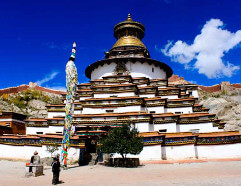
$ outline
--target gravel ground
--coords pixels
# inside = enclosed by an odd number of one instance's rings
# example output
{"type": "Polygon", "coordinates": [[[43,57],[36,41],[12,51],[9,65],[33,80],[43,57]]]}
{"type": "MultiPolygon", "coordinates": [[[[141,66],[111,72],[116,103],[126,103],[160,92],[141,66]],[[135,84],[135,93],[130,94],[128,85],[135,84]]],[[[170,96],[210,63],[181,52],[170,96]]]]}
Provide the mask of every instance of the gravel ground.
{"type": "MultiPolygon", "coordinates": [[[[144,165],[138,168],[117,168],[107,167],[100,165],[76,167],[78,166],[73,166],[66,170],[61,171],[60,178],[64,183],[60,185],[132,185],[136,186],[145,185],[191,185],[189,186],[198,185],[223,185],[225,186],[230,185],[234,186],[239,185],[241,186],[241,161],[229,161],[227,162],[216,162],[194,163],[187,163],[181,164],[177,163],[173,164],[150,164],[144,165]]],[[[28,178],[24,176],[25,172],[25,162],[2,161],[0,163],[0,185],[18,185],[16,186],[25,185],[51,185],[52,173],[50,167],[45,167],[44,175],[39,177],[30,177],[28,178]]]]}

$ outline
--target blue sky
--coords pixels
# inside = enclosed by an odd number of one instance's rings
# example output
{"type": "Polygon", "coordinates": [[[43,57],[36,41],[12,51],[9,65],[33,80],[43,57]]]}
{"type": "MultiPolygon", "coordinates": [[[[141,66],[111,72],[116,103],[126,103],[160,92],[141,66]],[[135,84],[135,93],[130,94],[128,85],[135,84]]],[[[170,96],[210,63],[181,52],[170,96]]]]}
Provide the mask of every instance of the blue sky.
{"type": "Polygon", "coordinates": [[[199,84],[208,85],[218,84],[222,81],[229,81],[233,83],[240,83],[241,72],[240,68],[241,52],[241,15],[240,11],[241,1],[229,0],[201,0],[143,0],[119,1],[115,0],[87,1],[54,0],[28,1],[9,1],[1,1],[0,14],[0,89],[29,83],[30,81],[37,82],[40,86],[62,89],[65,85],[65,66],[70,55],[73,41],[77,42],[76,64],[79,76],[79,82],[87,82],[84,72],[86,67],[93,62],[104,58],[104,51],[108,51],[112,47],[116,40],[113,36],[113,28],[115,24],[126,19],[128,13],[131,13],[133,19],[144,24],[147,29],[143,41],[150,53],[152,58],[166,63],[173,69],[174,73],[184,77],[185,79],[199,84]]]}

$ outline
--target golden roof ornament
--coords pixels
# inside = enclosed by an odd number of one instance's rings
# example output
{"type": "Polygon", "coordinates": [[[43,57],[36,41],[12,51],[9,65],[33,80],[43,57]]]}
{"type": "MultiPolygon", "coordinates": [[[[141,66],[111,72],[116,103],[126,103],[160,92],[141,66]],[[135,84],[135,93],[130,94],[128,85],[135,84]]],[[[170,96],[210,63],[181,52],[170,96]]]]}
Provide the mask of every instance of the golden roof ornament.
{"type": "Polygon", "coordinates": [[[127,21],[133,21],[129,12],[127,19],[127,21]]]}
{"type": "Polygon", "coordinates": [[[141,39],[144,37],[145,29],[144,25],[139,22],[133,21],[133,20],[130,14],[129,13],[126,20],[119,23],[114,26],[114,36],[118,39],[116,43],[114,45],[111,50],[121,47],[129,46],[141,48],[145,48],[146,49],[145,45],[142,43],[141,39]]]}

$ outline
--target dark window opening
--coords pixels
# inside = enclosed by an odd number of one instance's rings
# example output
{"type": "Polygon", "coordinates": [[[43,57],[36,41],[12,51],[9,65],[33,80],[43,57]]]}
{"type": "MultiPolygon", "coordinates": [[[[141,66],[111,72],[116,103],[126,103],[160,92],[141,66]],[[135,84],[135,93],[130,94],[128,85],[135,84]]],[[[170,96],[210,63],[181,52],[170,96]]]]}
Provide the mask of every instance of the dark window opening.
{"type": "Polygon", "coordinates": [[[183,112],[175,112],[175,114],[183,114],[183,112]]]}
{"type": "Polygon", "coordinates": [[[167,132],[167,129],[160,129],[159,132],[167,132]]]}
{"type": "Polygon", "coordinates": [[[114,110],[106,110],[106,112],[114,112],[114,110]]]}

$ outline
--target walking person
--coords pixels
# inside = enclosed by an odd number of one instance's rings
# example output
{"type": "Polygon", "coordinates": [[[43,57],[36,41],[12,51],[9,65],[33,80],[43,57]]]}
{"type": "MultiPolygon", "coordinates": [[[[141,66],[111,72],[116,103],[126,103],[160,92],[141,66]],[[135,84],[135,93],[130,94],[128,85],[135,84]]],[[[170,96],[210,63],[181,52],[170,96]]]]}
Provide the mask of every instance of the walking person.
{"type": "Polygon", "coordinates": [[[53,175],[52,184],[55,185],[59,183],[59,179],[60,167],[59,157],[58,155],[54,157],[53,160],[52,165],[51,163],[53,175]]]}

